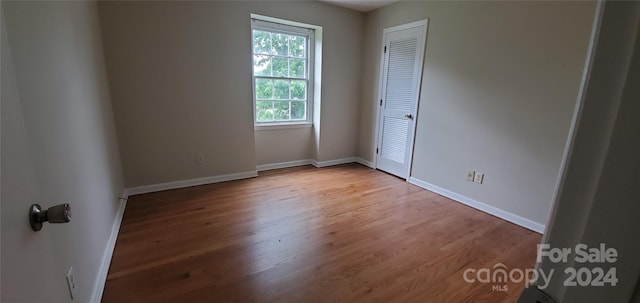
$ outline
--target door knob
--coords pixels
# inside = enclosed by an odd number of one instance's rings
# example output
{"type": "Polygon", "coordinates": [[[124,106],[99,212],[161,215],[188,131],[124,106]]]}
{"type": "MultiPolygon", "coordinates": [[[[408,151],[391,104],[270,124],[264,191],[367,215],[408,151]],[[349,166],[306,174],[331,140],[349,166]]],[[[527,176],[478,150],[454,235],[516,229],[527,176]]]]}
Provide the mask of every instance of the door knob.
{"type": "Polygon", "coordinates": [[[65,223],[70,222],[71,216],[71,209],[68,203],[58,205],[48,208],[47,210],[43,210],[39,204],[34,204],[30,207],[29,214],[29,219],[31,227],[34,231],[38,231],[42,229],[43,222],[56,223],[65,223]]]}
{"type": "Polygon", "coordinates": [[[413,119],[413,118],[412,114],[406,114],[404,117],[408,119],[413,119]]]}

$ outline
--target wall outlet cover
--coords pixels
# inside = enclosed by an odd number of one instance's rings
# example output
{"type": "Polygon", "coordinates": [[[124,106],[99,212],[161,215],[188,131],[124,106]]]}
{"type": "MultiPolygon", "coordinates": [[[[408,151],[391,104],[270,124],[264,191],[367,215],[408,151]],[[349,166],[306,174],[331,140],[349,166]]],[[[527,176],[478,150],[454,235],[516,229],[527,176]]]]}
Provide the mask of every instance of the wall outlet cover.
{"type": "Polygon", "coordinates": [[[467,171],[466,177],[466,181],[468,181],[473,182],[475,177],[475,171],[467,171]]]}
{"type": "Polygon", "coordinates": [[[73,267],[69,267],[69,268],[66,274],[66,279],[71,298],[73,300],[75,296],[76,290],[76,282],[74,276],[73,267]]]}
{"type": "Polygon", "coordinates": [[[480,184],[482,184],[483,183],[484,173],[478,172],[477,171],[474,178],[474,182],[480,184]]]}

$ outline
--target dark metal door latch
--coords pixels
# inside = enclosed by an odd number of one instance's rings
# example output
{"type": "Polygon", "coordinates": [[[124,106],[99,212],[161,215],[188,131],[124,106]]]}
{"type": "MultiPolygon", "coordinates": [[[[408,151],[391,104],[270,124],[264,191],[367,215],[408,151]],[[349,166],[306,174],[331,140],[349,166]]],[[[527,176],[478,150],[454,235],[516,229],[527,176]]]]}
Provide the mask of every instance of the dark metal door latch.
{"type": "Polygon", "coordinates": [[[34,231],[38,231],[42,229],[43,222],[56,223],[65,223],[70,222],[71,216],[71,209],[68,203],[61,204],[51,207],[46,210],[42,210],[41,206],[38,204],[34,204],[30,207],[29,214],[29,219],[31,227],[34,231]]]}

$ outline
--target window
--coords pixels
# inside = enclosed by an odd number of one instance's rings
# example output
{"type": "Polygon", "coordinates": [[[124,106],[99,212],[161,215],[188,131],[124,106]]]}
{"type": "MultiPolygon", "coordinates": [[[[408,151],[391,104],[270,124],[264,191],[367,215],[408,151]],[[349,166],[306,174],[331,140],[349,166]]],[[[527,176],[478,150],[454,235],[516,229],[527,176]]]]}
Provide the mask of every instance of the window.
{"type": "Polygon", "coordinates": [[[252,18],[253,87],[255,91],[253,95],[255,115],[255,125],[307,124],[311,122],[311,114],[313,94],[313,53],[314,33],[313,29],[265,21],[252,18]]]}

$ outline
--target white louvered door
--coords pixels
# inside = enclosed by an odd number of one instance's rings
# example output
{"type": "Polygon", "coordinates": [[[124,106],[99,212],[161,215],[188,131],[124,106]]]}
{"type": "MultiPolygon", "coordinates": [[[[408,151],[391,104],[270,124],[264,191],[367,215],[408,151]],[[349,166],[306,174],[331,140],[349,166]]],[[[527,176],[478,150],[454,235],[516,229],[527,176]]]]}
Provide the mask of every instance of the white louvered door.
{"type": "Polygon", "coordinates": [[[406,179],[409,175],[410,163],[412,156],[414,133],[422,71],[426,34],[427,20],[416,22],[386,29],[383,34],[384,47],[383,45],[382,72],[380,86],[380,106],[378,122],[378,133],[376,153],[376,167],[382,170],[406,179]]]}

